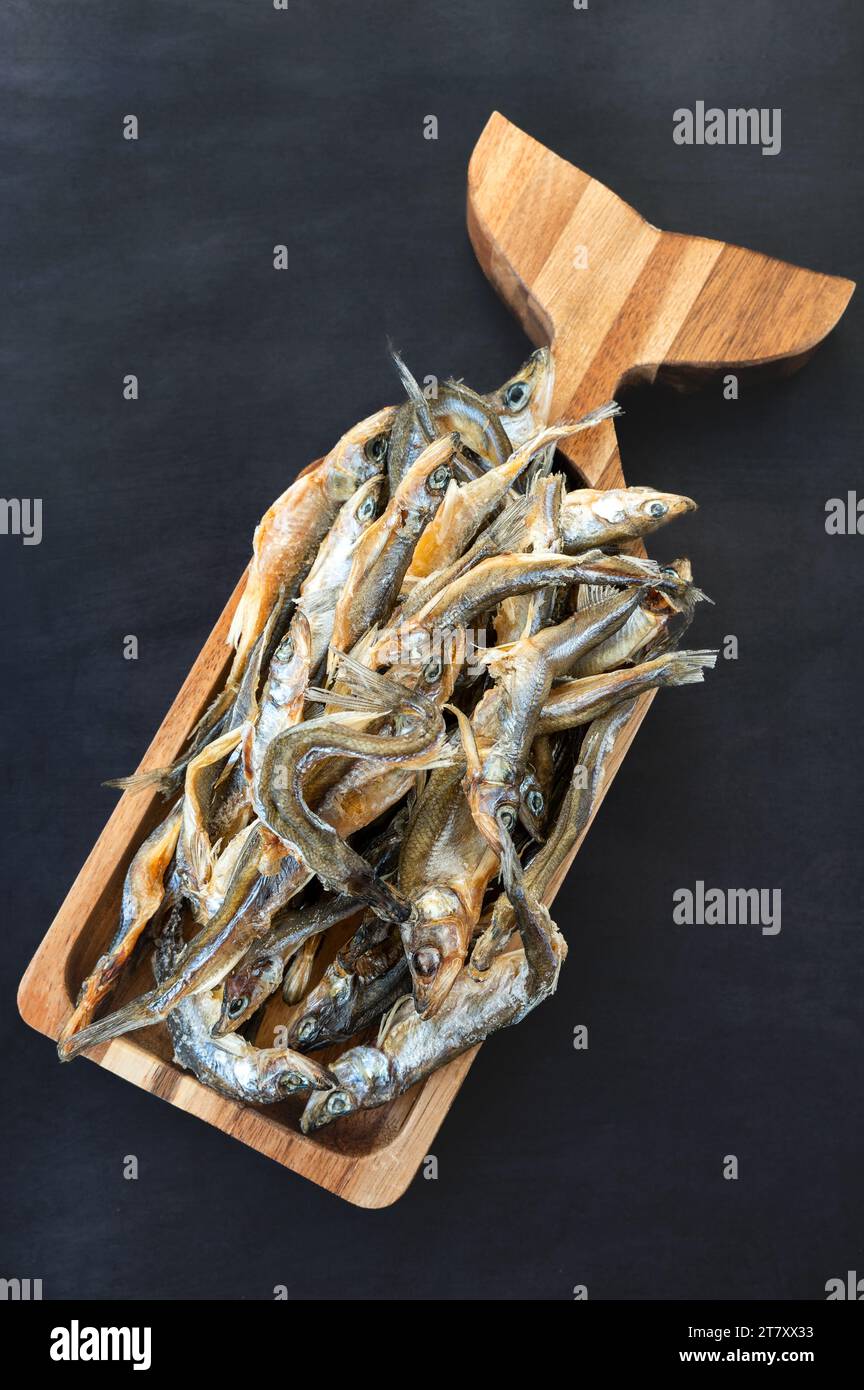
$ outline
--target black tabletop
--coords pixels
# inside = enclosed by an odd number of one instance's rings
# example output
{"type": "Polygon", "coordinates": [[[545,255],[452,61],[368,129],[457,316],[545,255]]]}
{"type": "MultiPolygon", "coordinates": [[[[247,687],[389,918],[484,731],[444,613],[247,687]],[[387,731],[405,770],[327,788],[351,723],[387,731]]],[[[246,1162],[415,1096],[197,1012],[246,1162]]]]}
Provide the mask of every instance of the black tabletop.
{"type": "Polygon", "coordinates": [[[564,0],[440,0],[435,4],[236,0],[31,1],[4,8],[2,210],[4,229],[3,495],[43,500],[41,544],[3,534],[3,999],[4,1276],[42,1278],[45,1297],[272,1298],[276,1284],[304,1297],[567,1299],[583,1284],[591,1298],[823,1298],[826,1281],[864,1267],[861,1209],[862,981],[860,775],[862,536],[827,534],[825,502],[860,487],[862,321],[857,301],[802,373],[725,398],[720,384],[686,398],[658,388],[625,393],[620,445],[628,481],[695,494],[701,510],[655,540],[656,556],[687,554],[716,607],[702,606],[691,639],[703,647],[738,641],[704,686],[660,695],[555,906],[571,950],[555,1000],[484,1047],[433,1146],[439,1169],[384,1212],[358,1210],[84,1060],[61,1069],[51,1044],[17,1019],[14,987],[116,801],[100,781],[134,768],[244,565],[255,521],[270,500],[348,425],[394,396],[388,335],[418,373],[454,374],[489,390],[526,356],[526,339],[478,270],[464,227],[466,165],[493,108],[614,189],[656,225],[740,243],[821,271],[857,277],[861,242],[861,22],[852,0],[594,0],[583,10],[564,0]],[[679,145],[672,113],[699,103],[782,111],[782,147],[679,145]],[[675,924],[672,894],[696,885],[781,891],[781,928],[675,924]],[[287,246],[288,271],[273,270],[273,246],[287,246]],[[123,377],[138,377],[138,401],[123,400],[123,377]],[[138,1157],[138,1181],[123,1178],[126,1156],[138,1157]],[[123,659],[126,636],[138,637],[138,660],[123,659]],[[577,1026],[588,1027],[588,1050],[572,1046],[577,1026]],[[138,117],[138,140],[122,136],[128,115],[138,117]],[[427,116],[437,116],[438,140],[423,138],[427,116]]]}

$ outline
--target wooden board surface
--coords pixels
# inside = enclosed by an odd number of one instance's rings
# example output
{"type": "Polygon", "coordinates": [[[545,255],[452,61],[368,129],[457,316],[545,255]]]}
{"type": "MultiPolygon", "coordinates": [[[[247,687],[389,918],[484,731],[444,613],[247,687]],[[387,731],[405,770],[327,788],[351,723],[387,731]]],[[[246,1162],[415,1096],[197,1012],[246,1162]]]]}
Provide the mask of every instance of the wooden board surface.
{"type": "MultiPolygon", "coordinates": [[[[764,368],[787,372],[802,364],[840,317],[854,288],[851,282],[810,272],[724,243],[659,231],[597,181],[549,151],[496,113],[490,118],[471,159],[468,181],[468,226],[474,249],[487,276],[537,344],[554,342],[557,372],[553,416],[574,416],[614,396],[623,381],[662,378],[679,387],[693,386],[720,371],[764,368]]],[[[167,1030],[161,1026],[117,1039],[92,1053],[92,1060],[233,1136],[351,1202],[367,1207],[384,1207],[399,1197],[417,1172],[478,1050],[463,1055],[387,1107],[354,1115],[307,1139],[297,1129],[298,1103],[255,1108],[222,1098],[173,1064],[167,1030]]],[[[123,795],[21,981],[18,999],[21,1016],[34,1028],[55,1040],[82,980],[114,933],[125,871],[136,849],[165,809],[153,792],[123,795]]],[[[163,766],[179,755],[189,732],[223,680],[229,653],[225,640],[246,576],[238,584],[142,761],[141,769],[163,766]]],[[[617,486],[624,480],[612,421],[565,443],[564,451],[579,474],[592,486],[617,486]]],[[[615,748],[607,789],[654,696],[641,697],[615,748]]],[[[151,984],[144,960],[125,979],[115,1002],[122,1003],[151,984]]],[[[553,887],[556,892],[572,858],[553,887]]]]}

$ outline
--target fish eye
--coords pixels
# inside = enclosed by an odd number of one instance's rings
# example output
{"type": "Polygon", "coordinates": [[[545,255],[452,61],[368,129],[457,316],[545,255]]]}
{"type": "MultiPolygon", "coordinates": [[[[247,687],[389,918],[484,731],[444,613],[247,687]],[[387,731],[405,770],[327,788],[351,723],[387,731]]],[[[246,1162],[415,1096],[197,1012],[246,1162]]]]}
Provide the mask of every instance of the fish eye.
{"type": "Polygon", "coordinates": [[[515,382],[508,387],[505,393],[505,403],[508,408],[512,410],[518,410],[522,408],[526,405],[531,394],[531,389],[525,382],[515,382]]]}
{"type": "Polygon", "coordinates": [[[512,830],[515,825],[516,819],[516,812],[512,807],[506,806],[498,812],[498,819],[501,826],[508,831],[512,830]]]}
{"type": "Polygon", "coordinates": [[[650,516],[658,518],[664,516],[668,510],[668,505],[659,500],[654,500],[648,505],[647,510],[650,516]]]}
{"type": "Polygon", "coordinates": [[[245,1011],[249,1004],[249,1000],[248,996],[244,994],[236,997],[229,1002],[227,1013],[230,1019],[236,1018],[245,1011]]]}
{"type": "Polygon", "coordinates": [[[357,515],[360,520],[366,520],[370,518],[374,515],[376,504],[374,496],[370,495],[363,502],[358,511],[357,515]]]}
{"type": "Polygon", "coordinates": [[[431,658],[423,669],[423,677],[429,683],[433,683],[439,679],[442,673],[443,665],[440,656],[436,656],[431,658]]]}
{"type": "Polygon", "coordinates": [[[284,661],[290,660],[294,654],[294,645],[293,638],[288,634],[279,645],[277,653],[279,660],[284,661]]]}
{"type": "Polygon", "coordinates": [[[416,974],[422,978],[428,980],[434,976],[440,964],[441,959],[438,951],[431,947],[426,947],[415,952],[412,959],[416,974]]]}
{"type": "Polygon", "coordinates": [[[368,460],[377,463],[382,462],[386,457],[388,445],[388,438],[386,434],[382,434],[374,437],[366,443],[364,450],[365,455],[368,460]]]}
{"type": "Polygon", "coordinates": [[[318,1030],[317,1024],[313,1018],[310,1016],[303,1019],[299,1024],[297,1031],[297,1035],[298,1041],[302,1044],[306,1044],[312,1041],[317,1034],[318,1030]]]}
{"type": "Polygon", "coordinates": [[[432,472],[428,479],[427,485],[431,491],[440,491],[445,488],[451,477],[449,466],[441,465],[432,472]]]}
{"type": "Polygon", "coordinates": [[[543,810],[544,806],[544,798],[542,792],[535,788],[528,793],[527,800],[527,804],[529,809],[535,816],[540,814],[543,810]]]}
{"type": "Polygon", "coordinates": [[[335,1090],[329,1096],[326,1103],[326,1108],[331,1115],[337,1116],[347,1113],[351,1108],[351,1100],[347,1093],[339,1090],[335,1090]]]}
{"type": "Polygon", "coordinates": [[[304,1080],[300,1073],[292,1070],[281,1074],[278,1080],[278,1085],[281,1090],[286,1093],[292,1093],[304,1086],[304,1080]]]}

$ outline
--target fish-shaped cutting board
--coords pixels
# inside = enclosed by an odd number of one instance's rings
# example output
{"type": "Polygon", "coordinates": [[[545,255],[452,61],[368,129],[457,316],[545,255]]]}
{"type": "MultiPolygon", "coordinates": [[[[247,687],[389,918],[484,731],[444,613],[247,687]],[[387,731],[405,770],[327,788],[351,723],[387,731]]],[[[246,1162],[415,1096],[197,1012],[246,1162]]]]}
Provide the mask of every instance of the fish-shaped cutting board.
{"type": "MultiPolygon", "coordinates": [[[[727,243],[658,230],[598,181],[554,153],[496,113],[492,115],[474,150],[468,173],[468,230],[481,266],[535,344],[555,343],[556,379],[552,416],[575,418],[631,381],[660,379],[687,388],[723,372],[789,372],[800,366],[839,320],[854,289],[853,282],[803,269],[727,243]]],[[[387,1107],[357,1114],[308,1138],[298,1131],[296,1102],[257,1109],[220,1097],[173,1063],[167,1031],[161,1026],[117,1039],[92,1053],[93,1061],[199,1117],[358,1206],[385,1207],[404,1193],[428,1150],[477,1052],[465,1053],[387,1107]]],[[[123,795],[30,964],[19,989],[19,1009],[29,1025],[56,1040],[80,984],[110,939],[116,926],[124,875],[135,850],[165,812],[156,792],[123,795]]],[[[141,769],[164,766],[175,758],[224,677],[228,662],[227,633],[243,587],[241,579],[142,761],[141,769]]],[[[613,421],[564,442],[563,451],[589,486],[603,488],[624,484],[613,421]]],[[[645,695],[616,741],[613,776],[653,697],[645,695]]],[[[117,1004],[150,987],[150,966],[144,959],[118,992],[117,1004]]]]}

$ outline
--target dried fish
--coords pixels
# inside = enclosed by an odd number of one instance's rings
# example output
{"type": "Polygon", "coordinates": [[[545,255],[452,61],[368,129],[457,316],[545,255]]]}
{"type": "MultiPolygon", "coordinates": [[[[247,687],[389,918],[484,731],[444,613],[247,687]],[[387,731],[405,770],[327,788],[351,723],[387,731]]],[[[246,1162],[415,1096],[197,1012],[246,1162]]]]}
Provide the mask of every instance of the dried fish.
{"type": "Polygon", "coordinates": [[[577,421],[548,424],[554,380],[553,353],[540,348],[502,388],[485,397],[452,380],[427,395],[397,356],[407,400],[365,419],[283,493],[257,527],[247,583],[230,632],[235,654],[228,676],[175,764],[122,782],[175,792],[171,811],[145,840],[128,869],[118,930],[82,987],[57,1048],[64,1060],[137,1029],[166,1023],[177,1063],[224,1096],[255,1105],[309,1093],[301,1125],[307,1133],[358,1110],[384,1104],[499,1028],[518,1022],[555,988],[567,947],[546,906],[596,808],[637,696],[650,689],[701,682],[717,653],[674,650],[702,598],[686,559],[667,566],[617,549],[696,505],[686,498],[645,488],[570,489],[553,456],[556,441],[618,413],[612,401],[577,421]],[[153,988],[102,1018],[96,1018],[148,928],[155,935],[153,988]],[[250,1027],[287,1032],[288,1046],[256,1047],[250,1027]],[[349,1044],[329,1069],[308,1060],[308,1049],[349,1044]],[[497,646],[476,650],[493,621],[497,646]]]}

